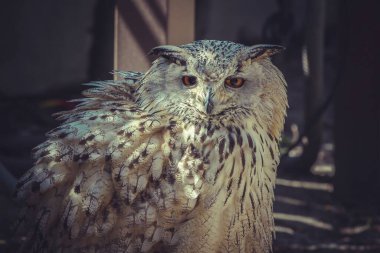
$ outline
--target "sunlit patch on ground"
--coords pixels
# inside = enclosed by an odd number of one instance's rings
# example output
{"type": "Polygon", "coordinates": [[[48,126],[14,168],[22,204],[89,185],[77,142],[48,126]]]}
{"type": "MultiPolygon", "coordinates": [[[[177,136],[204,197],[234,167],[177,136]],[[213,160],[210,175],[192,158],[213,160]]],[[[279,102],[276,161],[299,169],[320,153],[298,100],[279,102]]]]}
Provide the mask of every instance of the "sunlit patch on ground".
{"type": "Polygon", "coordinates": [[[331,230],[333,229],[332,225],[318,220],[312,217],[309,217],[300,215],[296,215],[281,213],[274,213],[274,218],[277,220],[282,220],[296,222],[311,226],[317,228],[325,230],[331,230]]]}
{"type": "Polygon", "coordinates": [[[281,178],[278,178],[276,182],[276,185],[279,185],[294,188],[300,188],[312,190],[318,190],[330,192],[333,192],[333,185],[329,183],[323,183],[306,181],[292,180],[285,179],[281,178]]]}

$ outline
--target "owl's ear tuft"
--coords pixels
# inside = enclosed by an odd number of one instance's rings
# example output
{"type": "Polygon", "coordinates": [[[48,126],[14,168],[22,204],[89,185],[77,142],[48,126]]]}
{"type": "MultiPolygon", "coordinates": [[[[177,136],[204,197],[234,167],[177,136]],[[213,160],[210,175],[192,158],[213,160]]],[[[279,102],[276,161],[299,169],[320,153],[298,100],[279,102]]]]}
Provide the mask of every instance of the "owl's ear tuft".
{"type": "Polygon", "coordinates": [[[264,59],[262,58],[267,58],[284,50],[285,50],[285,47],[278,45],[263,44],[259,44],[254,46],[248,47],[244,51],[242,55],[242,59],[240,60],[244,61],[250,59],[254,61],[255,60],[264,59]]]}
{"type": "Polygon", "coordinates": [[[186,60],[187,52],[183,49],[179,47],[170,45],[162,45],[164,46],[159,46],[152,49],[149,53],[149,55],[155,55],[153,56],[163,57],[179,65],[184,65],[186,64],[186,60]]]}

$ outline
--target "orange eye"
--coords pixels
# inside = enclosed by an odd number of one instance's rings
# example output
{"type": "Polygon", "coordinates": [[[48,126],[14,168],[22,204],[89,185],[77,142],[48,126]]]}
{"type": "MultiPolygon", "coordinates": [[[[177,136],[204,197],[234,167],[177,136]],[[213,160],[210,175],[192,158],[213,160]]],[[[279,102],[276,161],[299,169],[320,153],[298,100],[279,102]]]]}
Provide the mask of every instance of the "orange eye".
{"type": "Polygon", "coordinates": [[[188,87],[190,87],[194,86],[197,82],[197,80],[195,76],[183,76],[182,79],[183,84],[188,87]]]}
{"type": "Polygon", "coordinates": [[[245,81],[245,79],[236,77],[232,77],[231,79],[230,77],[225,79],[225,85],[226,85],[233,88],[238,88],[242,87],[245,81]]]}

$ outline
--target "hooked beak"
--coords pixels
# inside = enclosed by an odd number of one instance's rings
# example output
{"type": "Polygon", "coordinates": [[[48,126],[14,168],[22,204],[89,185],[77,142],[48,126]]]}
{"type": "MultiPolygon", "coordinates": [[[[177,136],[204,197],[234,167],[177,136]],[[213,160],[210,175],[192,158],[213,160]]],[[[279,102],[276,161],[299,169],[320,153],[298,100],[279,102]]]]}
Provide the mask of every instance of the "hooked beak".
{"type": "Polygon", "coordinates": [[[206,93],[205,108],[207,114],[211,114],[212,111],[214,106],[213,103],[212,98],[214,94],[212,92],[211,88],[208,88],[206,93]]]}

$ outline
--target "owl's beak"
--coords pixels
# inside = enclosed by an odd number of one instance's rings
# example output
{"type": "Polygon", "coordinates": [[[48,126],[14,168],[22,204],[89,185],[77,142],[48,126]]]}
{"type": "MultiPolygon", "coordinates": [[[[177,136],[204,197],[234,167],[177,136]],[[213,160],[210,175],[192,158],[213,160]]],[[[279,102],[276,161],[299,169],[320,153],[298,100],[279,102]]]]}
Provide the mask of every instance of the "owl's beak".
{"type": "Polygon", "coordinates": [[[214,106],[212,99],[213,95],[212,90],[211,88],[208,88],[206,92],[205,109],[205,110],[207,114],[211,114],[212,111],[214,106]]]}

